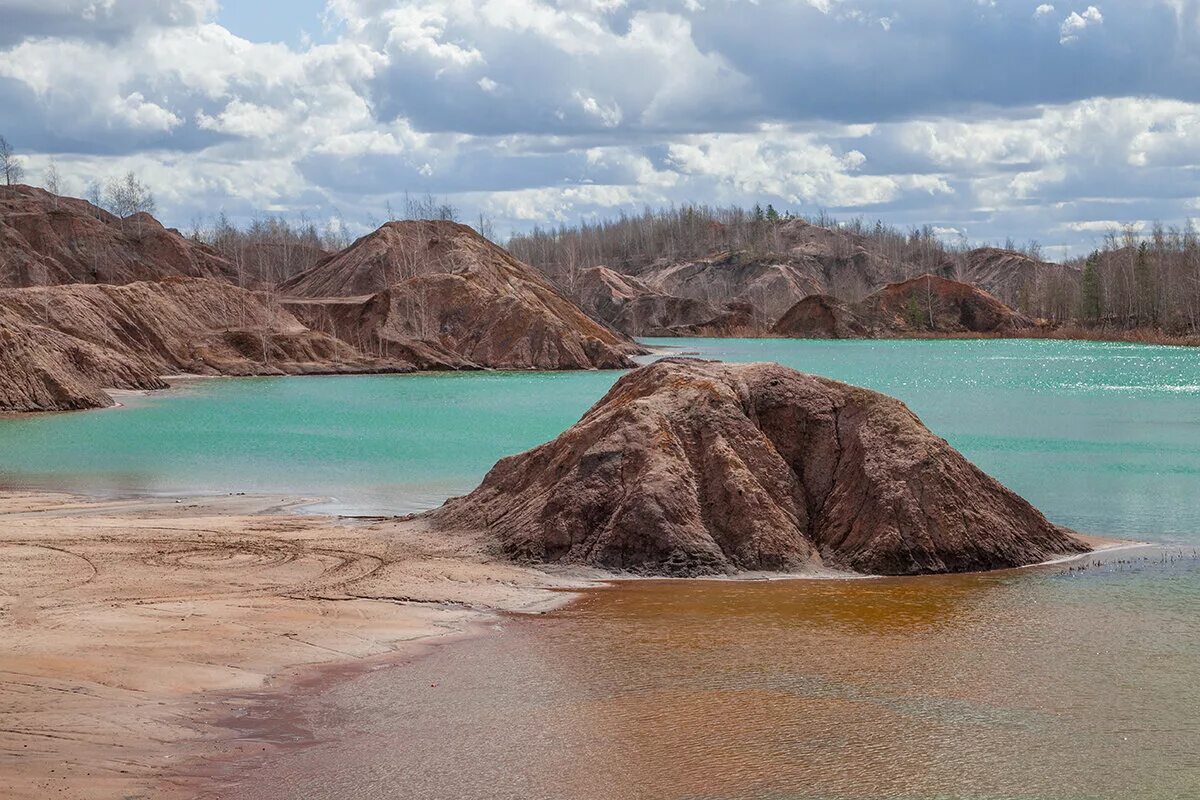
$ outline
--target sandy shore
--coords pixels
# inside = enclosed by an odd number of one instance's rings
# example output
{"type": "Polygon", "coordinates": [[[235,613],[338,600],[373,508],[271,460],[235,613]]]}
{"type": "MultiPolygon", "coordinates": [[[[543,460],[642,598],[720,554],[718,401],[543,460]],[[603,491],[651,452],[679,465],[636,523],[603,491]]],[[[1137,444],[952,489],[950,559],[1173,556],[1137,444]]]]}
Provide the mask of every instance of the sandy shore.
{"type": "Polygon", "coordinates": [[[0,493],[0,710],[0,796],[7,798],[112,798],[190,796],[197,787],[160,777],[232,749],[228,729],[199,722],[237,716],[251,693],[301,679],[308,668],[401,658],[488,621],[496,611],[533,611],[551,608],[569,596],[558,590],[584,586],[581,577],[557,577],[490,560],[476,539],[427,533],[419,523],[389,520],[346,520],[300,515],[291,510],[306,501],[279,497],[100,500],[40,493],[0,493]]]}

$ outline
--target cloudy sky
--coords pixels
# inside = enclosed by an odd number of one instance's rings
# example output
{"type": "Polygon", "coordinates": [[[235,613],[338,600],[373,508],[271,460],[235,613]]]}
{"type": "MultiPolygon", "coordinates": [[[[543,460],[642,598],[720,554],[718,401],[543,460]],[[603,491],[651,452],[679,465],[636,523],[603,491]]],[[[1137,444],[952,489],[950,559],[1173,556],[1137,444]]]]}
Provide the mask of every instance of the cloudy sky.
{"type": "Polygon", "coordinates": [[[197,214],[223,209],[237,219],[270,212],[325,221],[338,213],[357,234],[407,192],[443,194],[469,218],[484,212],[501,233],[670,202],[771,203],[795,211],[936,226],[948,239],[1040,241],[1048,257],[1071,255],[1093,245],[1113,223],[1157,220],[1180,225],[1200,212],[1200,0],[400,0],[0,0],[0,130],[25,156],[32,183],[52,156],[76,195],[90,179],[136,170],[155,189],[164,221],[186,228],[197,214]]]}

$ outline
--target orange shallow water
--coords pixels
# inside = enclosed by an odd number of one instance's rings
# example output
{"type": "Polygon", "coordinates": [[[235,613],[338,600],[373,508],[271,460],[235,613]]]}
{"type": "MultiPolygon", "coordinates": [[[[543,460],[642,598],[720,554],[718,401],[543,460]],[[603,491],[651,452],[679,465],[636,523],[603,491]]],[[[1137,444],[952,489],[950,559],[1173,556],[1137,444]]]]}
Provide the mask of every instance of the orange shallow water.
{"type": "Polygon", "coordinates": [[[277,754],[239,776],[227,798],[569,798],[577,800],[807,798],[1176,798],[1200,795],[1200,563],[1190,551],[1149,549],[1109,553],[1102,564],[1082,571],[1053,566],[996,574],[894,580],[742,582],[632,582],[588,593],[579,602],[549,616],[504,618],[499,634],[447,647],[411,664],[366,675],[286,702],[320,743],[277,754]]]}

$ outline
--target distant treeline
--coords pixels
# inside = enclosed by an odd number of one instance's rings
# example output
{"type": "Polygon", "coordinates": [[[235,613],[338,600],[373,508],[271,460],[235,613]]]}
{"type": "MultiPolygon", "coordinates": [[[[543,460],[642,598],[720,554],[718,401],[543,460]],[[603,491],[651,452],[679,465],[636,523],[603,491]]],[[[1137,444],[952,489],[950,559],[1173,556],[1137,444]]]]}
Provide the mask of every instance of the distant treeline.
{"type": "Polygon", "coordinates": [[[1171,227],[1155,224],[1147,235],[1132,226],[1108,234],[1101,249],[1075,263],[1082,271],[1077,300],[1078,319],[1082,324],[1123,329],[1147,328],[1176,333],[1200,333],[1200,236],[1194,226],[1171,227]]]}
{"type": "Polygon", "coordinates": [[[744,251],[762,255],[786,253],[784,234],[786,224],[796,219],[843,234],[831,243],[834,257],[848,256],[859,245],[893,262],[932,271],[941,267],[953,251],[935,233],[932,225],[904,230],[859,218],[840,223],[825,214],[808,217],[777,211],[773,206],[746,208],[731,206],[690,205],[659,209],[646,208],[641,214],[622,213],[611,219],[550,228],[535,227],[530,233],[514,235],[508,242],[509,249],[520,258],[550,272],[558,273],[602,264],[618,270],[639,269],[658,260],[673,261],[705,257],[721,251],[744,251]]]}

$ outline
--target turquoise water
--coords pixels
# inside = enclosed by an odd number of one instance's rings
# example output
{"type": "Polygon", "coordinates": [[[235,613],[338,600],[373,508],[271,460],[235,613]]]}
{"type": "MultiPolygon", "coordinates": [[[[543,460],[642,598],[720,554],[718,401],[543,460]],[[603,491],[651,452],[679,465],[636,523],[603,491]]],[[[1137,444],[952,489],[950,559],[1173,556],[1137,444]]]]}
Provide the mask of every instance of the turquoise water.
{"type": "MultiPolygon", "coordinates": [[[[126,407],[99,412],[0,418],[0,484],[102,493],[283,492],[333,498],[318,508],[347,513],[404,513],[434,506],[449,496],[471,490],[497,458],[545,442],[573,423],[619,376],[618,372],[224,379],[189,381],[166,393],[126,399],[126,407]]],[[[1055,521],[1089,532],[1174,541],[1200,542],[1200,352],[1190,349],[1079,342],[1027,341],[828,342],[784,340],[648,340],[653,344],[732,361],[766,360],[873,388],[901,398],[932,428],[986,470],[1038,505],[1055,521]]]]}

